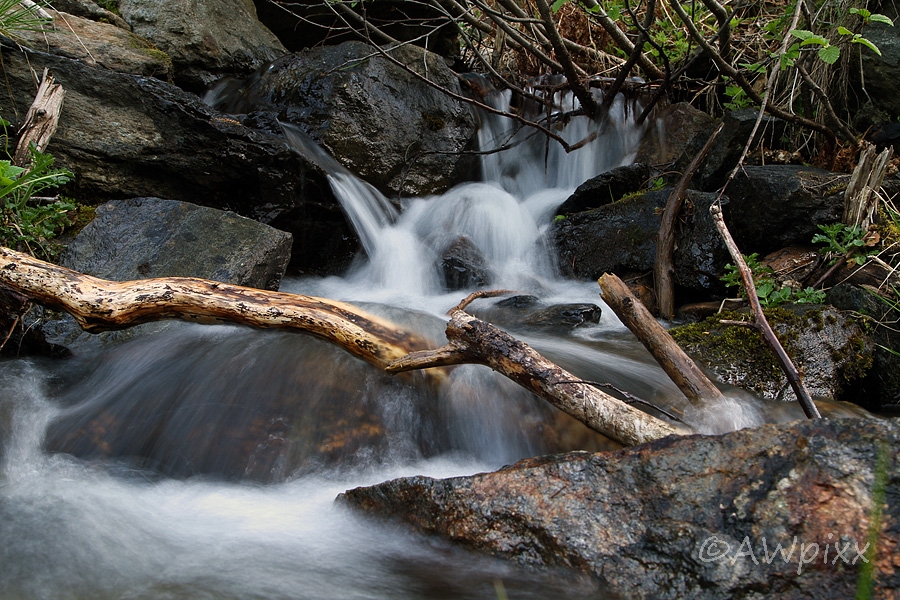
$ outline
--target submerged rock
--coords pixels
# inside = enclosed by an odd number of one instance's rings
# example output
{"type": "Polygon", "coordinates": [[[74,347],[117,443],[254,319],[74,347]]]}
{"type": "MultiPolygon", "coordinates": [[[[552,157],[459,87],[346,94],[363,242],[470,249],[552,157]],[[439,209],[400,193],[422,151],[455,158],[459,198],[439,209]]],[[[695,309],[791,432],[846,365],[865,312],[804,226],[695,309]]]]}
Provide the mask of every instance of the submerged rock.
{"type": "Polygon", "coordinates": [[[900,426],[894,421],[838,419],[765,426],[718,436],[673,437],[613,453],[576,453],[525,460],[496,472],[441,480],[418,476],[347,491],[337,502],[376,515],[400,519],[420,531],[440,535],[467,547],[537,566],[562,566],[593,574],[625,597],[654,599],[783,598],[852,598],[867,564],[871,566],[877,594],[900,587],[896,548],[900,540],[900,465],[892,449],[900,443],[900,426]]]}
{"type": "Polygon", "coordinates": [[[485,258],[476,245],[468,237],[459,237],[454,241],[443,251],[440,261],[440,268],[444,278],[444,284],[449,291],[487,286],[490,275],[485,258]]]}

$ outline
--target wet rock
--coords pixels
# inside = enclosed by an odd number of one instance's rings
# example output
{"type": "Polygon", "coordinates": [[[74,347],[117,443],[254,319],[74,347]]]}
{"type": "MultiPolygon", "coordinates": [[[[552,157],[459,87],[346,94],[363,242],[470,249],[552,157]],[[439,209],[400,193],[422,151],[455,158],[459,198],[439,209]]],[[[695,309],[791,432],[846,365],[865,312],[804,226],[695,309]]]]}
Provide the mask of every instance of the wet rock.
{"type": "Polygon", "coordinates": [[[540,330],[550,332],[566,332],[583,325],[600,323],[601,311],[599,306],[589,303],[579,303],[543,305],[537,297],[528,295],[518,295],[497,302],[486,308],[469,308],[470,312],[479,318],[510,329],[540,330]]]}
{"type": "Polygon", "coordinates": [[[893,420],[825,419],[759,427],[718,436],[672,437],[635,448],[604,454],[577,453],[525,460],[496,472],[441,480],[418,476],[351,490],[338,497],[338,503],[372,514],[398,519],[423,532],[440,535],[464,546],[534,566],[561,566],[593,574],[625,597],[642,599],[797,598],[845,599],[855,594],[867,542],[878,543],[873,565],[876,588],[889,593],[900,586],[894,549],[900,541],[900,465],[893,449],[900,441],[900,426],[893,420]],[[868,539],[874,504],[884,502],[877,540],[868,539]],[[784,553],[771,557],[780,543],[784,553]]]}
{"type": "Polygon", "coordinates": [[[598,208],[616,201],[629,194],[645,189],[651,174],[649,166],[645,164],[635,164],[618,167],[591,179],[579,186],[575,191],[557,210],[556,215],[569,215],[598,208]]]}
{"type": "MultiPolygon", "coordinates": [[[[153,198],[139,198],[107,203],[97,208],[95,219],[82,230],[60,256],[60,264],[76,271],[109,280],[122,281],[174,276],[196,277],[262,289],[277,289],[290,257],[291,235],[235,214],[178,201],[153,198]]],[[[84,333],[71,317],[67,315],[44,324],[43,330],[52,342],[82,351],[114,343],[168,327],[165,323],[146,324],[120,332],[109,332],[96,335],[84,333]]]]}
{"type": "Polygon", "coordinates": [[[114,198],[161,197],[189,201],[232,211],[294,234],[293,268],[314,273],[332,273],[348,266],[359,245],[332,193],[324,173],[278,137],[254,131],[202,104],[197,97],[156,79],[117,73],[54,55],[21,50],[7,39],[2,45],[6,79],[16,104],[3,116],[24,115],[33,100],[34,88],[31,69],[50,68],[67,93],[58,129],[48,149],[59,165],[70,168],[77,177],[65,192],[76,197],[98,202],[114,198]]]}
{"type": "Polygon", "coordinates": [[[168,56],[147,40],[121,27],[69,14],[48,11],[54,17],[53,24],[41,31],[20,31],[16,35],[18,41],[37,50],[80,61],[86,64],[118,72],[157,78],[167,82],[172,80],[172,64],[168,56]]]}
{"type": "Polygon", "coordinates": [[[878,410],[883,406],[900,404],[900,358],[890,350],[900,350],[900,334],[897,330],[897,324],[900,320],[900,304],[889,298],[878,297],[870,291],[856,286],[842,283],[829,290],[826,298],[828,302],[843,310],[852,311],[863,316],[866,320],[871,335],[875,342],[872,367],[854,389],[852,399],[856,403],[872,410],[878,410]]]}
{"type": "MultiPolygon", "coordinates": [[[[856,396],[852,391],[856,381],[867,374],[872,365],[874,342],[866,333],[860,321],[849,314],[829,306],[799,305],[785,305],[774,309],[767,309],[767,318],[793,361],[802,374],[810,394],[815,398],[831,400],[851,400],[856,396]]],[[[724,383],[751,390],[767,398],[794,402],[796,398],[773,353],[754,329],[720,324],[719,319],[746,320],[748,314],[744,313],[722,313],[696,324],[675,328],[671,333],[680,346],[697,360],[704,364],[724,383]]]]}
{"type": "Polygon", "coordinates": [[[445,286],[450,291],[487,286],[489,279],[489,273],[485,259],[478,248],[469,238],[461,237],[455,241],[443,252],[440,263],[441,272],[443,273],[445,286]]]}
{"type": "MultiPolygon", "coordinates": [[[[594,210],[579,213],[554,221],[550,234],[559,257],[558,261],[564,274],[584,279],[595,279],[604,273],[645,272],[652,270],[655,259],[656,239],[660,224],[660,215],[671,192],[670,187],[662,190],[633,194],[619,201],[594,210]]],[[[709,216],[708,208],[717,195],[688,190],[684,214],[684,224],[676,234],[676,251],[674,256],[676,284],[690,290],[707,290],[721,287],[718,278],[728,260],[727,252],[709,216]]]]}
{"type": "MultiPolygon", "coordinates": [[[[377,48],[358,42],[347,42],[335,47],[320,47],[281,58],[248,82],[241,97],[221,100],[217,106],[229,113],[275,112],[280,120],[297,125],[316,142],[321,144],[346,168],[386,193],[418,196],[441,192],[463,180],[472,164],[459,153],[470,146],[476,132],[475,120],[468,107],[426,84],[379,54],[377,48]]],[[[438,56],[413,46],[404,46],[391,52],[394,57],[434,83],[459,93],[459,85],[455,76],[438,56]]]]}
{"type": "Polygon", "coordinates": [[[247,76],[259,67],[288,52],[275,36],[258,21],[253,0],[118,0],[118,11],[134,32],[150,41],[169,56],[174,66],[176,83],[187,89],[197,92],[204,90],[211,83],[224,76],[247,76]]]}
{"type": "Polygon", "coordinates": [[[664,165],[673,163],[689,150],[700,149],[715,128],[715,121],[708,113],[698,110],[686,102],[671,104],[658,112],[645,133],[638,150],[636,162],[651,165],[664,165]]]}

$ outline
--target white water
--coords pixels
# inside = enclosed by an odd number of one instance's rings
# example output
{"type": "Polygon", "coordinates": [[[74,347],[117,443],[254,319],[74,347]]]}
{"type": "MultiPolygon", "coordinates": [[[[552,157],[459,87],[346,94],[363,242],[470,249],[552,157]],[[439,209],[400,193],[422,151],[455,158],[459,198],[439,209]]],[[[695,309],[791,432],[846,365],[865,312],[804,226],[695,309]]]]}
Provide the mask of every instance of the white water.
{"type": "MultiPolygon", "coordinates": [[[[499,598],[501,584],[510,598],[602,597],[597,587],[570,574],[533,573],[354,515],[332,504],[339,491],[405,474],[451,475],[485,471],[547,449],[532,425],[547,417],[547,408],[486,368],[459,367],[436,396],[425,395],[411,384],[387,381],[369,367],[318,341],[280,333],[190,326],[127,344],[103,356],[72,360],[64,365],[26,360],[0,362],[0,598],[392,598],[499,598]],[[228,482],[202,473],[234,474],[216,460],[238,445],[217,436],[237,424],[251,425],[270,402],[296,427],[317,427],[324,418],[349,419],[348,429],[360,426],[358,414],[375,414],[386,429],[383,443],[356,448],[336,465],[322,458],[283,460],[265,468],[276,483],[228,482]],[[51,419],[80,412],[110,416],[89,430],[113,429],[126,440],[153,439],[155,466],[188,479],[172,479],[138,467],[127,452],[115,460],[83,460],[39,449],[51,419]]],[[[460,235],[471,239],[489,263],[492,286],[538,295],[543,302],[600,302],[596,284],[560,280],[542,240],[555,207],[587,178],[631,160],[639,135],[619,106],[607,133],[570,156],[536,136],[507,153],[486,155],[482,162],[487,181],[462,185],[440,197],[405,200],[402,212],[317,150],[309,149],[332,173],[332,183],[368,254],[347,276],[287,282],[288,290],[353,301],[440,339],[444,313],[469,291],[444,292],[437,263],[441,250],[460,235]]],[[[608,310],[599,322],[563,338],[540,329],[520,329],[516,334],[583,379],[610,383],[674,411],[685,412],[684,419],[704,431],[722,431],[762,422],[763,403],[735,394],[732,408],[711,413],[687,409],[676,390],[608,310]]],[[[511,141],[511,124],[493,121],[482,130],[482,147],[511,141]]],[[[589,123],[570,123],[565,133],[573,143],[589,135],[589,123]]],[[[764,417],[779,420],[799,415],[785,412],[764,417]]],[[[284,442],[275,429],[270,443],[284,442]]]]}

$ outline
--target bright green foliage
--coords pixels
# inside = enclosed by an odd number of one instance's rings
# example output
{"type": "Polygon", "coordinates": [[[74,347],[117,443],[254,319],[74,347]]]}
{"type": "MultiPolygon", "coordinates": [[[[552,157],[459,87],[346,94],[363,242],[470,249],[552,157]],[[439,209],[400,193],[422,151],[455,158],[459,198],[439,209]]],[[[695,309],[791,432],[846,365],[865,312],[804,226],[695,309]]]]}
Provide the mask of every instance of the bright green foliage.
{"type": "Polygon", "coordinates": [[[833,264],[842,257],[852,258],[858,265],[862,265],[874,250],[862,250],[871,244],[864,238],[867,232],[861,228],[848,226],[842,223],[835,223],[830,225],[817,225],[823,233],[815,235],[812,239],[812,243],[828,245],[821,253],[832,257],[830,264],[833,264]]]}
{"type": "MultiPolygon", "coordinates": [[[[743,257],[753,277],[757,295],[762,306],[766,308],[778,306],[785,303],[808,304],[821,304],[825,298],[825,292],[808,287],[802,290],[795,290],[790,287],[779,284],[772,269],[760,263],[758,253],[743,257]]],[[[725,268],[725,274],[721,278],[727,287],[740,287],[742,296],[746,296],[738,268],[732,264],[727,264],[725,268]]]]}
{"type": "Polygon", "coordinates": [[[33,196],[45,190],[65,185],[74,175],[66,169],[53,169],[54,157],[37,151],[32,145],[30,149],[33,164],[29,170],[13,165],[7,160],[0,161],[0,245],[15,248],[24,248],[32,253],[50,257],[45,243],[57,235],[70,221],[67,213],[75,209],[75,205],[69,202],[59,201],[43,204],[32,201],[33,196]]]}
{"type": "MultiPolygon", "coordinates": [[[[829,39],[808,30],[791,30],[791,35],[801,40],[800,48],[813,45],[819,46],[818,55],[823,62],[830,65],[835,63],[840,58],[840,48],[836,45],[832,45],[829,39]]],[[[840,25],[836,30],[841,37],[841,41],[863,45],[880,56],[882,52],[874,43],[861,35],[850,30],[840,25]]],[[[880,14],[873,14],[866,9],[850,8],[850,14],[856,14],[863,18],[863,23],[877,22],[893,26],[892,19],[880,14]]]]}

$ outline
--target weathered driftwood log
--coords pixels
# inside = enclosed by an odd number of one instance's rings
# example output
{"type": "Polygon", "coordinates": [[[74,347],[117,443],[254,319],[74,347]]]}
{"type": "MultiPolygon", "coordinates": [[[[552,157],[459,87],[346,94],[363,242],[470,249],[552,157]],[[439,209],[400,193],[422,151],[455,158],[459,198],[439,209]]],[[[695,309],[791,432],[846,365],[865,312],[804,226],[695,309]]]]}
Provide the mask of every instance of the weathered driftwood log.
{"type": "Polygon", "coordinates": [[[893,148],[890,146],[881,153],[876,156],[876,148],[873,144],[866,142],[861,142],[862,148],[859,161],[852,174],[845,193],[845,204],[842,222],[850,227],[859,227],[866,230],[873,221],[879,199],[875,192],[881,187],[886,173],[887,166],[892,156],[893,148]]]}
{"type": "Polygon", "coordinates": [[[713,204],[709,209],[718,230],[726,245],[733,260],[740,274],[754,318],[753,327],[759,331],[764,341],[772,349],[796,396],[804,412],[808,418],[821,418],[820,414],[801,378],[800,374],[781,344],[766,318],[757,294],[752,274],[726,225],[719,205],[713,204]]]}
{"type": "Polygon", "coordinates": [[[630,291],[625,283],[614,274],[604,274],[598,281],[603,299],[616,314],[650,352],[669,377],[692,403],[722,400],[723,396],[720,390],[710,381],[692,359],[684,352],[637,298],[630,291]]]}
{"type": "Polygon", "coordinates": [[[94,333],[125,328],[142,323],[172,318],[201,323],[217,323],[230,322],[262,328],[278,328],[302,331],[331,341],[352,354],[380,368],[409,353],[432,345],[427,340],[347,304],[308,296],[255,289],[200,279],[175,277],[123,282],[108,281],[73,271],[0,246],[0,282],[43,305],[58,308],[70,313],[84,330],[94,333]]]}
{"type": "Polygon", "coordinates": [[[396,361],[387,367],[387,372],[396,373],[431,367],[468,363],[486,365],[597,431],[627,446],[635,445],[672,435],[686,432],[604,393],[548,360],[526,344],[495,327],[456,308],[450,313],[451,319],[447,326],[446,333],[449,344],[438,349],[413,353],[396,361]]]}
{"type": "Polygon", "coordinates": [[[44,69],[41,83],[37,91],[35,99],[27,112],[23,123],[19,130],[19,139],[13,159],[13,163],[24,168],[29,165],[31,158],[29,147],[32,143],[38,151],[43,151],[49,143],[51,138],[56,131],[65,93],[61,85],[54,82],[54,78],[47,69],[44,69]]]}

